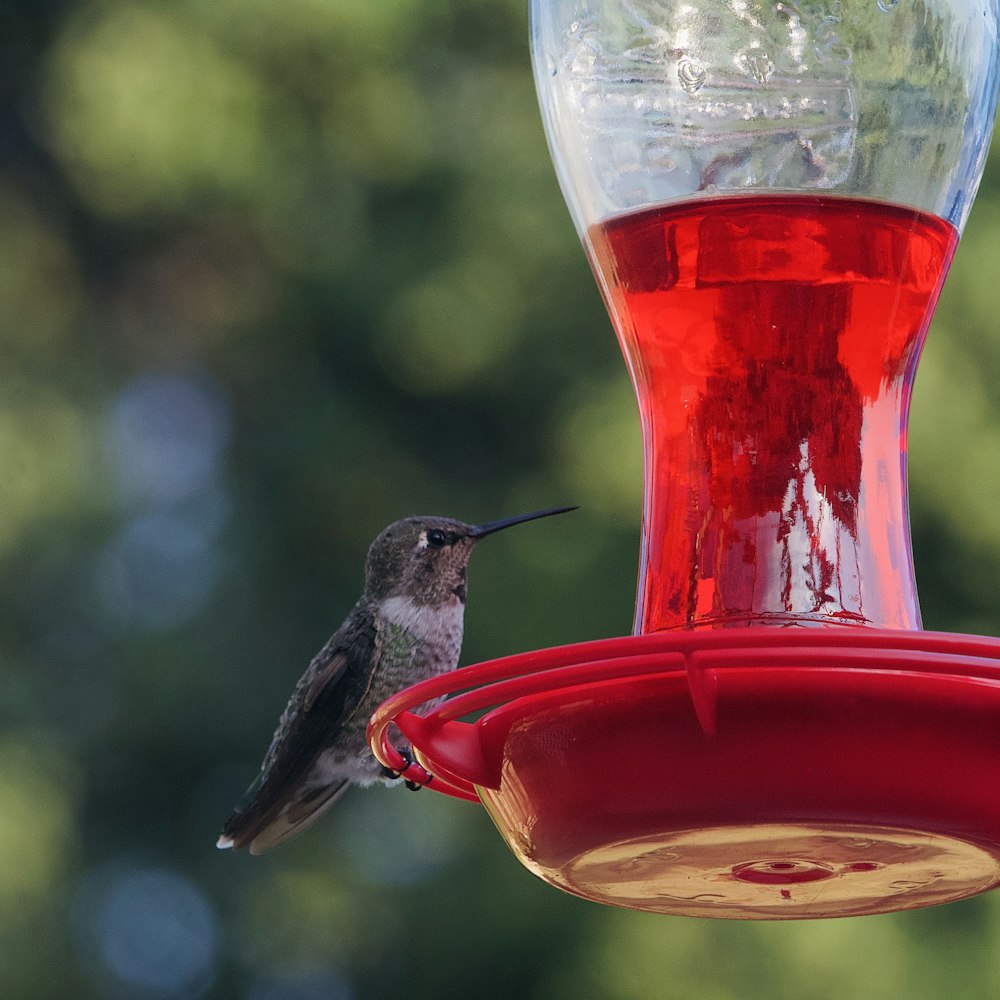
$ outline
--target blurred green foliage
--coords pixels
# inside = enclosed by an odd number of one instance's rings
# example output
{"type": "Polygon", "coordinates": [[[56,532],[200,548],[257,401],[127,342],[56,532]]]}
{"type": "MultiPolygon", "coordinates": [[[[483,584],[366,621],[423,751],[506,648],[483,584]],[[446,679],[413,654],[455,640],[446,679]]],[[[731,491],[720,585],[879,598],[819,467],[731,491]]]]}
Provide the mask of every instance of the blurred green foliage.
{"type": "MultiPolygon", "coordinates": [[[[485,998],[827,998],[862,995],[994,997],[1000,987],[1000,896],[894,917],[793,924],[732,924],[647,916],[583,903],[537,883],[502,847],[482,810],[428,793],[357,792],[306,836],[259,860],[213,850],[217,828],[254,771],[293,681],[357,596],[366,544],[388,520],[422,511],[482,520],[556,503],[579,502],[584,509],[541,530],[499,536],[474,557],[464,662],[630,629],[640,506],[640,444],[630,389],[610,328],[554,180],[532,91],[523,0],[357,0],[8,2],[0,12],[0,470],[0,997],[235,998],[242,1000],[466,996],[485,998]]],[[[911,435],[912,521],[926,627],[999,634],[1000,529],[993,497],[1000,479],[1000,284],[994,277],[1000,217],[1000,170],[994,157],[942,302],[918,380],[911,435]]]]}

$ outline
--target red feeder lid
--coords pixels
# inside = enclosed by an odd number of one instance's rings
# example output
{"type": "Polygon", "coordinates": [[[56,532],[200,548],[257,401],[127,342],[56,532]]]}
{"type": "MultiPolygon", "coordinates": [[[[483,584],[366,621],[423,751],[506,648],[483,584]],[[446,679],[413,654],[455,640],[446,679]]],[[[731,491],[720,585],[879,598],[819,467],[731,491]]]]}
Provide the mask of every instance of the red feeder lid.
{"type": "Polygon", "coordinates": [[[668,632],[576,644],[481,663],[413,686],[382,703],[368,732],[378,760],[430,788],[484,804],[510,848],[528,869],[557,887],[595,901],[664,913],[733,918],[814,918],[887,912],[952,901],[993,888],[1000,882],[1000,640],[949,634],[840,627],[748,628],[668,632]],[[409,767],[387,740],[392,723],[411,741],[417,762],[409,767]],[[414,709],[441,695],[453,696],[422,717],[414,709]],[[490,708],[473,723],[462,719],[490,708]]]}

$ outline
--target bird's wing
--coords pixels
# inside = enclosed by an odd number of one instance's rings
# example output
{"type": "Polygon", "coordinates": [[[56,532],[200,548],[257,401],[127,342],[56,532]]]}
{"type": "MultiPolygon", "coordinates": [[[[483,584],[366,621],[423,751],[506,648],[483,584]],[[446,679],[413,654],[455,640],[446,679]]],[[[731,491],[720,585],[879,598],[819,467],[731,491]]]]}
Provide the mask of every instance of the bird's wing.
{"type": "Polygon", "coordinates": [[[258,775],[223,828],[219,845],[239,848],[256,840],[259,851],[302,828],[329,806],[345,786],[336,782],[325,786],[307,785],[306,780],[319,755],[334,741],[341,728],[362,701],[371,684],[380,645],[373,622],[355,612],[319,652],[299,682],[285,710],[258,775]],[[280,829],[274,830],[274,838],[262,834],[280,818],[280,829]]]}
{"type": "Polygon", "coordinates": [[[349,779],[342,779],[328,784],[303,786],[300,794],[293,796],[256,832],[248,843],[250,854],[259,855],[268,849],[281,843],[310,826],[337,801],[350,786],[349,779]]]}

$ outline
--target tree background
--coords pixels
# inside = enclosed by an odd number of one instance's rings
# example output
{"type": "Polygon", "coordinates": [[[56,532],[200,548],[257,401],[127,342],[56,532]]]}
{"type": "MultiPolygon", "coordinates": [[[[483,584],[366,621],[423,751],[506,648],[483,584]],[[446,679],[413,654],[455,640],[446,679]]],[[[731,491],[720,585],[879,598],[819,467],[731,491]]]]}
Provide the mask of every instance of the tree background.
{"type": "MultiPolygon", "coordinates": [[[[631,626],[640,503],[640,445],[633,401],[613,335],[555,182],[534,101],[523,0],[147,0],[7,0],[0,14],[0,996],[15,998],[334,1000],[387,997],[670,998],[994,997],[1000,989],[1000,894],[899,916],[786,924],[709,922],[612,910],[559,894],[520,869],[479,808],[429,793],[355,792],[310,833],[259,859],[213,849],[219,826],[256,769],[292,684],[357,596],[367,543],[391,519],[421,511],[484,520],[558,503],[581,503],[579,513],[492,539],[473,559],[464,663],[540,646],[626,633],[631,626]]],[[[1000,166],[994,156],[942,300],[918,379],[911,430],[911,507],[925,627],[999,635],[1000,520],[994,509],[1000,474],[1000,290],[995,249],[1000,223],[1000,166]]]]}

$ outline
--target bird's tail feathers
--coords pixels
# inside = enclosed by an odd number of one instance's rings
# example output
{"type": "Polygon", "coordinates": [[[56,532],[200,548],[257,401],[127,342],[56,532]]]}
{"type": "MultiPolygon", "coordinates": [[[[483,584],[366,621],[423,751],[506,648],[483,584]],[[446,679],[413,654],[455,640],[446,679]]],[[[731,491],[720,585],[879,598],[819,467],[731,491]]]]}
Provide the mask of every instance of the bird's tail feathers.
{"type": "Polygon", "coordinates": [[[248,845],[251,855],[258,855],[288,839],[309,826],[337,801],[350,785],[349,780],[345,779],[331,784],[307,786],[302,788],[278,809],[255,815],[252,810],[242,814],[238,809],[227,822],[217,843],[217,847],[239,849],[248,845]]]}

